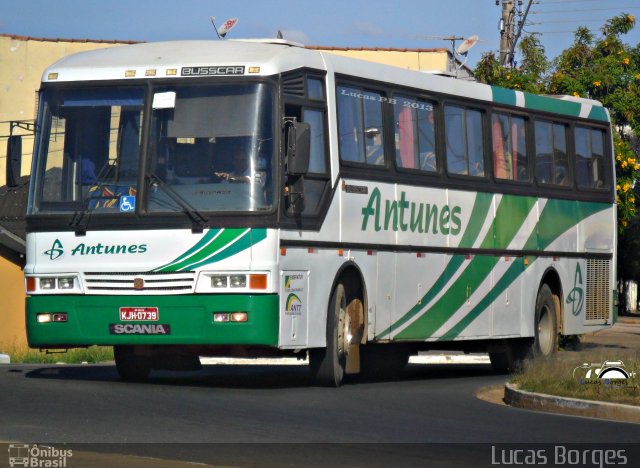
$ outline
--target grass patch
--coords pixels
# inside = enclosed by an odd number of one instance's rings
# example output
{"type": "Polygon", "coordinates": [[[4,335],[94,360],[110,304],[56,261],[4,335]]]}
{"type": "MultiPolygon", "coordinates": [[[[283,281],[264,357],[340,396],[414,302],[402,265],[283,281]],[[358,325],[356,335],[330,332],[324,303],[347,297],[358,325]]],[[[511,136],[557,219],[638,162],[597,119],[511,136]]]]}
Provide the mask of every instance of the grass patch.
{"type": "Polygon", "coordinates": [[[12,363],[25,363],[48,364],[62,363],[77,364],[85,362],[88,363],[97,363],[115,360],[114,359],[112,347],[100,346],[93,346],[86,348],[76,348],[70,349],[66,352],[53,352],[49,353],[36,349],[32,349],[25,346],[12,345],[12,346],[0,348],[3,353],[9,355],[12,363]]]}
{"type": "Polygon", "coordinates": [[[526,361],[522,370],[511,377],[510,381],[518,385],[520,390],[581,399],[602,401],[640,406],[640,356],[636,353],[624,353],[617,351],[615,356],[611,356],[611,351],[597,350],[574,352],[560,351],[552,358],[526,361]],[[606,385],[604,380],[598,378],[592,369],[590,378],[586,378],[587,369],[575,369],[586,363],[593,369],[597,368],[596,363],[602,363],[613,360],[622,361],[624,365],[623,369],[629,373],[636,371],[636,376],[625,381],[615,381],[613,385],[606,385]]]}

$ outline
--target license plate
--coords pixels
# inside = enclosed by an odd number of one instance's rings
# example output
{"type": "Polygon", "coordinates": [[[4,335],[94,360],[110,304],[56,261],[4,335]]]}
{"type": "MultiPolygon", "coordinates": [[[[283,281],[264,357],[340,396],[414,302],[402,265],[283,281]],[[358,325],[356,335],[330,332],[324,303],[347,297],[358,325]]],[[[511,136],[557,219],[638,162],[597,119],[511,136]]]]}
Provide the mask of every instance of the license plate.
{"type": "Polygon", "coordinates": [[[159,311],[157,307],[122,307],[119,309],[120,317],[120,321],[159,321],[159,311]]]}

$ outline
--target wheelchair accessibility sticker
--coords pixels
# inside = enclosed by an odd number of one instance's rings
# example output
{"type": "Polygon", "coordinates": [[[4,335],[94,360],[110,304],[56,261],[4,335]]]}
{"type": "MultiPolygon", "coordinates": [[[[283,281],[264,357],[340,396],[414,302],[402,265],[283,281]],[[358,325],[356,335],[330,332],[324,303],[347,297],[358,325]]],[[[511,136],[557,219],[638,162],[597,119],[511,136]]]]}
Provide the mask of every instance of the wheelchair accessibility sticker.
{"type": "Polygon", "coordinates": [[[119,202],[119,211],[122,212],[130,212],[135,211],[135,196],[121,196],[119,202]]]}

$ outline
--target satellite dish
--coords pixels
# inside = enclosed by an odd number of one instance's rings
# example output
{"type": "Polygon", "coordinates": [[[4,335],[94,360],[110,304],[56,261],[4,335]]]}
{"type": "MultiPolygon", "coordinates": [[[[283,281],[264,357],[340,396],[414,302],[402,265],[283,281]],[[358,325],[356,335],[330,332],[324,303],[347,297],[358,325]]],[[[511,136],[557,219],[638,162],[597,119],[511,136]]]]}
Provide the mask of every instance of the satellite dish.
{"type": "Polygon", "coordinates": [[[460,46],[456,49],[456,53],[460,55],[466,55],[471,48],[479,41],[479,36],[477,35],[473,35],[468,38],[464,40],[460,46]]]}
{"type": "Polygon", "coordinates": [[[218,31],[219,34],[221,38],[224,38],[229,31],[238,23],[238,18],[231,18],[227,20],[226,20],[219,30],[218,31]]]}

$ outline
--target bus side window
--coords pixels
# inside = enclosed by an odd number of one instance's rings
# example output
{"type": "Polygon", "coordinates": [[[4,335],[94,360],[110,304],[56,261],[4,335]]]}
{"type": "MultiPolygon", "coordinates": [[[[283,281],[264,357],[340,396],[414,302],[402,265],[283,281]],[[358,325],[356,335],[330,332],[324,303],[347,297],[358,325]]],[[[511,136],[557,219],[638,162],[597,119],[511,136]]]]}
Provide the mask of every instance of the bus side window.
{"type": "Polygon", "coordinates": [[[477,110],[464,108],[459,106],[447,105],[445,109],[445,127],[447,171],[451,174],[458,174],[484,177],[484,153],[482,112],[477,110]]]}
{"type": "Polygon", "coordinates": [[[367,91],[354,87],[338,86],[337,90],[338,96],[338,119],[340,156],[343,161],[355,162],[372,165],[384,165],[384,152],[382,106],[383,98],[382,94],[374,91],[367,91]]]}
{"type": "Polygon", "coordinates": [[[571,185],[571,180],[569,172],[566,142],[566,126],[562,124],[542,121],[535,121],[535,128],[536,160],[536,177],[539,183],[566,186],[571,185]]]}
{"type": "Polygon", "coordinates": [[[492,117],[492,136],[494,177],[497,179],[503,179],[515,181],[529,181],[526,148],[526,123],[524,118],[519,117],[504,113],[494,113],[492,117]]]}
{"type": "Polygon", "coordinates": [[[604,168],[604,136],[602,130],[576,127],[575,132],[576,164],[576,177],[579,188],[601,188],[609,186],[605,177],[604,168]]]}
{"type": "Polygon", "coordinates": [[[433,102],[418,100],[398,95],[395,99],[394,109],[395,131],[396,163],[397,167],[408,169],[417,169],[432,172],[437,170],[435,139],[435,125],[434,106],[433,102]]]}
{"type": "Polygon", "coordinates": [[[327,172],[326,163],[326,158],[325,139],[326,139],[324,123],[324,112],[319,110],[304,109],[302,120],[310,125],[311,139],[309,169],[310,173],[324,174],[327,172]]]}

